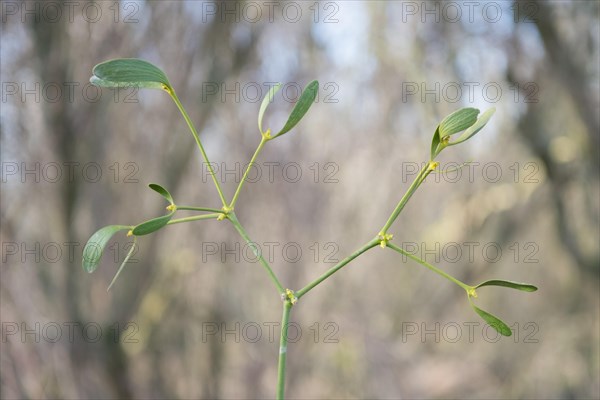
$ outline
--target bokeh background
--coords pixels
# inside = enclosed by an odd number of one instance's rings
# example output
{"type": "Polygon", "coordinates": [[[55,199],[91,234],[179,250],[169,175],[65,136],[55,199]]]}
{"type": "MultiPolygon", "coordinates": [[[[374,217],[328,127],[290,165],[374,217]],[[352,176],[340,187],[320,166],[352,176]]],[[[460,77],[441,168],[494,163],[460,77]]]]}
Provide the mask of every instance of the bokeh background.
{"type": "Polygon", "coordinates": [[[164,69],[196,124],[229,198],[260,137],[255,123],[260,100],[272,82],[288,83],[268,110],[266,125],[281,127],[301,87],[314,78],[321,81],[318,101],[294,131],[268,144],[257,162],[261,175],[245,186],[235,211],[287,287],[299,289],[376,234],[415,175],[415,168],[428,159],[431,137],[441,118],[460,107],[497,108],[496,116],[478,137],[442,153],[442,168],[473,161],[459,173],[429,177],[392,228],[395,241],[470,284],[498,277],[537,284],[541,289],[533,294],[492,287],[479,291],[478,305],[508,321],[516,334],[501,339],[474,314],[461,289],[391,251],[370,251],[310,293],[293,309],[287,392],[289,398],[517,398],[558,399],[599,397],[599,3],[594,1],[454,2],[371,1],[281,2],[123,1],[35,2],[1,1],[1,201],[1,398],[268,398],[274,396],[280,302],[263,270],[227,222],[209,221],[172,226],[139,240],[139,249],[111,293],[105,291],[131,241],[123,235],[116,235],[94,275],[83,272],[80,262],[83,246],[93,232],[107,224],[133,224],[164,213],[164,201],[146,187],[152,181],[166,186],[179,203],[218,207],[218,197],[183,120],[167,95],[158,91],[97,90],[87,84],[93,65],[110,58],[139,56],[164,69]]]}

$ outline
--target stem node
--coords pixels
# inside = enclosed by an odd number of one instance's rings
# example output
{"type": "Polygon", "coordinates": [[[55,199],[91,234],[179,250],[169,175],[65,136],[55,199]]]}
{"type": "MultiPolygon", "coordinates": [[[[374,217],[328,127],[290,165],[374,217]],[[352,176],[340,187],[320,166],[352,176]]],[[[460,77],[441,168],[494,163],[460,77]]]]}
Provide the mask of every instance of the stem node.
{"type": "Polygon", "coordinates": [[[217,219],[218,220],[220,221],[223,220],[231,214],[234,210],[233,206],[223,206],[222,209],[223,212],[221,213],[217,219]]]}
{"type": "Polygon", "coordinates": [[[389,234],[382,232],[381,231],[378,235],[378,240],[380,241],[379,243],[381,248],[383,248],[387,247],[388,242],[392,240],[393,236],[393,234],[389,234]]]}
{"type": "Polygon", "coordinates": [[[281,294],[281,298],[283,302],[289,302],[292,306],[296,304],[298,300],[293,290],[286,288],[284,293],[281,294]]]}

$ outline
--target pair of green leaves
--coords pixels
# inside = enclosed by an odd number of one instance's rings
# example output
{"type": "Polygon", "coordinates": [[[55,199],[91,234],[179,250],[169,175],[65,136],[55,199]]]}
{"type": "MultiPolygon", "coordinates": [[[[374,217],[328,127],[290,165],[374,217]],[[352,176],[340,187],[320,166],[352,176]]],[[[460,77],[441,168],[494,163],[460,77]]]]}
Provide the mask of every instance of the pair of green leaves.
{"type": "Polygon", "coordinates": [[[150,184],[149,187],[158,193],[170,203],[169,210],[169,214],[149,220],[135,226],[117,225],[111,225],[103,227],[92,235],[84,247],[83,254],[82,266],[84,270],[90,273],[94,272],[97,268],[99,264],[105,248],[110,239],[116,234],[121,231],[129,231],[128,236],[135,235],[134,242],[112,281],[108,288],[109,291],[133,253],[135,249],[137,236],[143,236],[154,232],[166,226],[176,211],[176,207],[170,193],[160,185],[156,184],[150,184]]]}
{"type": "MultiPolygon", "coordinates": [[[[173,94],[173,89],[166,75],[162,70],[145,60],[129,58],[110,60],[96,65],[93,69],[93,76],[89,79],[92,84],[102,87],[117,87],[121,88],[130,87],[162,89],[173,94]]],[[[262,127],[262,121],[267,107],[273,100],[274,96],[283,86],[279,83],[270,88],[259,109],[258,122],[260,132],[269,139],[277,137],[289,132],[304,116],[313,103],[318,93],[319,83],[315,79],[306,86],[283,127],[277,134],[271,135],[270,130],[264,131],[262,127]]]]}
{"type": "Polygon", "coordinates": [[[158,193],[167,200],[171,204],[166,208],[171,211],[167,214],[147,221],[140,224],[136,226],[132,229],[132,234],[136,236],[141,236],[149,234],[154,232],[166,226],[176,212],[176,207],[174,203],[173,199],[170,193],[165,189],[161,186],[157,184],[150,184],[149,187],[153,190],[158,193]]]}
{"type": "Polygon", "coordinates": [[[529,284],[515,282],[502,280],[489,280],[475,286],[472,291],[468,293],[469,301],[475,312],[481,317],[500,334],[506,336],[512,336],[512,331],[508,325],[497,317],[479,308],[473,304],[471,297],[476,297],[475,290],[481,287],[488,286],[498,286],[505,287],[528,292],[533,292],[537,290],[537,287],[529,284]]]}
{"type": "Polygon", "coordinates": [[[495,108],[491,108],[487,110],[478,117],[480,111],[475,108],[464,108],[454,112],[443,119],[437,128],[432,139],[431,152],[431,160],[433,160],[445,147],[458,144],[467,141],[480,131],[488,122],[495,112],[495,108]],[[457,138],[457,140],[450,142],[450,136],[463,131],[465,132],[457,138]]]}
{"type": "Polygon", "coordinates": [[[290,131],[304,116],[312,105],[318,93],[319,85],[318,81],[314,80],[304,88],[299,99],[294,107],[282,129],[277,134],[272,135],[270,129],[263,130],[262,123],[265,111],[273,100],[275,95],[281,88],[282,84],[278,83],[270,88],[262,102],[259,110],[258,119],[258,126],[261,133],[264,136],[268,139],[272,139],[282,135],[290,131]]]}

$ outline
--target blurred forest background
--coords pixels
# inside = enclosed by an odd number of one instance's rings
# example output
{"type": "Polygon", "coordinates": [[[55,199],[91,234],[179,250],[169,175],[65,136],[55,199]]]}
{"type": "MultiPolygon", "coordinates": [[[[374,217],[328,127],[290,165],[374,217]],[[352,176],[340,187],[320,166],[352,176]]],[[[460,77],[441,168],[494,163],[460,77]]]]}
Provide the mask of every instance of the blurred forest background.
{"type": "Polygon", "coordinates": [[[376,234],[415,175],[416,165],[428,160],[431,137],[439,120],[459,107],[498,108],[488,128],[466,144],[450,148],[441,157],[442,167],[470,160],[477,163],[454,174],[430,176],[393,227],[394,240],[470,284],[496,277],[539,285],[536,294],[499,289],[479,290],[478,304],[507,321],[516,334],[499,340],[471,309],[461,289],[391,251],[370,251],[301,300],[291,315],[300,338],[289,346],[287,395],[291,398],[599,398],[599,267],[599,3],[595,1],[457,2],[366,1],[280,2],[123,1],[119,2],[1,2],[1,59],[2,102],[0,119],[2,168],[1,211],[1,398],[258,398],[274,396],[278,343],[269,333],[280,320],[280,303],[269,281],[231,225],[210,220],[173,226],[139,240],[139,250],[109,294],[105,291],[127,249],[128,237],[116,235],[94,275],[81,270],[82,247],[93,232],[107,224],[134,224],[164,213],[164,200],[146,188],[151,181],[167,187],[179,203],[218,207],[219,200],[184,121],[167,95],[158,91],[97,90],[87,84],[94,65],[109,58],[142,57],[164,69],[196,124],[229,198],[260,139],[255,118],[269,82],[289,83],[268,110],[266,125],[281,126],[301,86],[316,78],[322,83],[318,101],[294,131],[268,144],[257,162],[262,176],[245,186],[235,211],[256,243],[271,254],[273,268],[286,286],[297,290],[376,234]]]}

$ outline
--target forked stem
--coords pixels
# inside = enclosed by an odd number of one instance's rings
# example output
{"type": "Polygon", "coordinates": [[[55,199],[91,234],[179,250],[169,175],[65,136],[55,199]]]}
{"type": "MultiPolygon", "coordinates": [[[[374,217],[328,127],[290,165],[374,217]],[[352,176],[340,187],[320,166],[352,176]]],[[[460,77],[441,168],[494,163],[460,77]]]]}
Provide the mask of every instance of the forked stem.
{"type": "Polygon", "coordinates": [[[173,89],[167,91],[171,96],[185,120],[199,148],[205,163],[207,164],[208,169],[222,202],[223,206],[227,207],[227,202],[225,198],[211,163],[210,162],[194,125],[182,104],[173,89]]]}
{"type": "Polygon", "coordinates": [[[287,348],[288,338],[287,336],[289,320],[292,304],[290,300],[286,299],[283,304],[283,312],[281,322],[281,331],[279,351],[278,372],[277,391],[276,389],[277,396],[277,400],[283,400],[285,393],[286,362],[287,356],[287,348]]]}
{"type": "Polygon", "coordinates": [[[380,239],[377,237],[368,242],[360,248],[331,268],[322,275],[307,285],[303,288],[295,292],[295,296],[299,299],[300,298],[319,284],[332,275],[340,269],[355,259],[359,256],[372,248],[376,246],[380,243],[380,239]]]}
{"type": "Polygon", "coordinates": [[[177,210],[182,210],[199,211],[203,211],[217,213],[221,213],[224,211],[221,209],[203,207],[183,206],[176,205],[177,210]]]}
{"type": "Polygon", "coordinates": [[[200,220],[215,219],[216,219],[221,215],[223,214],[219,213],[213,213],[211,214],[206,214],[197,216],[193,216],[177,219],[173,219],[168,222],[167,225],[171,225],[175,224],[188,222],[200,220]]]}
{"type": "Polygon", "coordinates": [[[251,168],[254,164],[256,159],[261,151],[264,145],[268,140],[263,134],[260,142],[247,167],[238,186],[231,202],[228,209],[233,209],[241,191],[243,185],[251,168]]]}
{"type": "Polygon", "coordinates": [[[425,179],[435,168],[431,169],[432,163],[431,161],[422,168],[417,176],[412,183],[409,188],[401,199],[384,226],[380,231],[380,235],[386,235],[387,231],[396,219],[411,197],[425,179]]]}
{"type": "Polygon", "coordinates": [[[441,276],[456,284],[464,289],[469,293],[473,288],[470,286],[455,278],[442,270],[411,254],[400,247],[392,243],[388,243],[387,246],[392,249],[405,256],[406,256],[436,273],[441,276]]]}
{"type": "Polygon", "coordinates": [[[257,246],[256,242],[252,241],[244,228],[238,220],[234,212],[227,213],[227,217],[231,222],[240,235],[247,243],[251,248],[256,256],[258,257],[259,261],[268,274],[272,281],[276,287],[280,295],[286,292],[284,288],[275,274],[266,260],[265,260],[257,246]]]}

